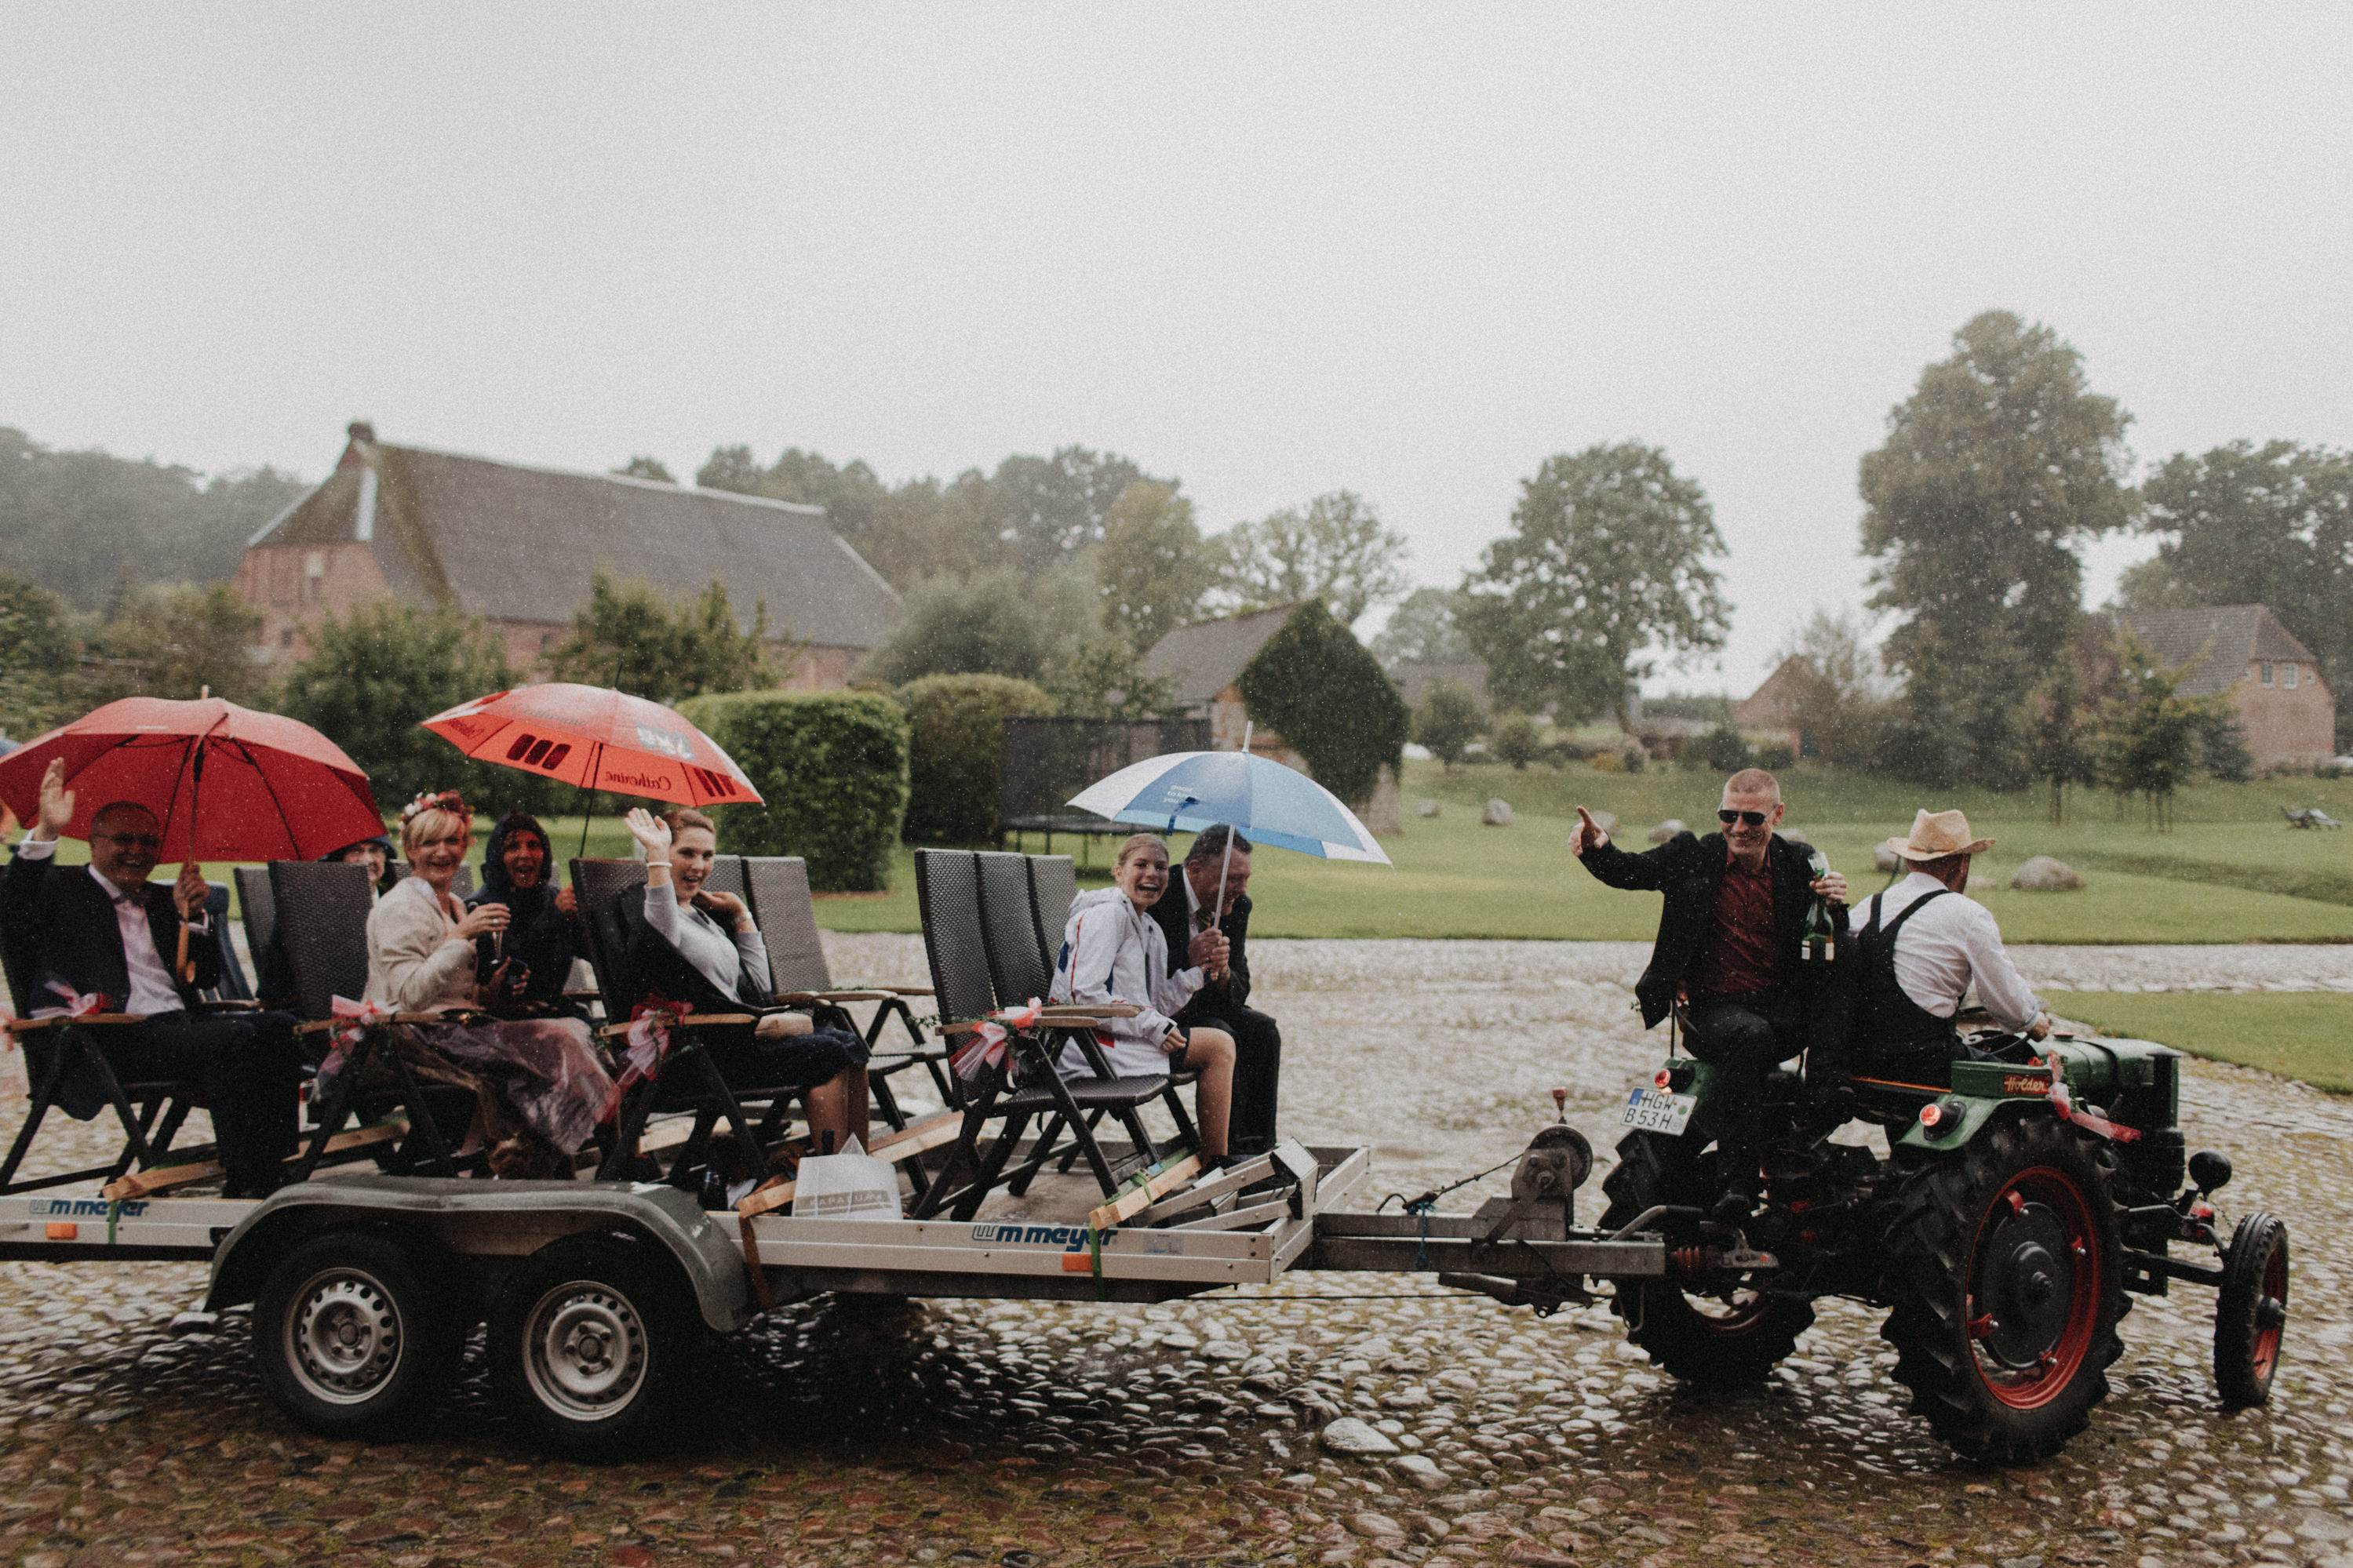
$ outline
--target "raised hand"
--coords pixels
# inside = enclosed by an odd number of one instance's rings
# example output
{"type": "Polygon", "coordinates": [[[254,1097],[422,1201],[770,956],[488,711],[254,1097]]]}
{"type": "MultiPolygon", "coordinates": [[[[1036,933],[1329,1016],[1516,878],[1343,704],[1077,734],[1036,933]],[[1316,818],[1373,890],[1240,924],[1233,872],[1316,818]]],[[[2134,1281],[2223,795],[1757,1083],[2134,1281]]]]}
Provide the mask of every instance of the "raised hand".
{"type": "Polygon", "coordinates": [[[74,813],[76,794],[65,787],[66,768],[62,758],[52,760],[43,775],[39,788],[37,820],[28,837],[38,842],[57,839],[70,821],[74,813]]]}
{"type": "Polygon", "coordinates": [[[705,889],[696,894],[696,902],[715,917],[724,920],[739,931],[748,931],[751,928],[748,910],[739,896],[730,893],[705,889]]]}
{"type": "Polygon", "coordinates": [[[623,819],[632,836],[644,849],[648,865],[668,865],[672,835],[668,824],[642,807],[632,807],[623,819]]]}
{"type": "Polygon", "coordinates": [[[1609,840],[1609,835],[1592,816],[1587,808],[1580,805],[1576,807],[1580,822],[1577,833],[1571,840],[1572,852],[1580,858],[1591,848],[1606,844],[1609,840]]]}
{"type": "Polygon", "coordinates": [[[173,887],[173,900],[180,918],[185,921],[192,921],[201,915],[209,894],[209,888],[201,868],[197,863],[190,862],[183,865],[173,887]]]}

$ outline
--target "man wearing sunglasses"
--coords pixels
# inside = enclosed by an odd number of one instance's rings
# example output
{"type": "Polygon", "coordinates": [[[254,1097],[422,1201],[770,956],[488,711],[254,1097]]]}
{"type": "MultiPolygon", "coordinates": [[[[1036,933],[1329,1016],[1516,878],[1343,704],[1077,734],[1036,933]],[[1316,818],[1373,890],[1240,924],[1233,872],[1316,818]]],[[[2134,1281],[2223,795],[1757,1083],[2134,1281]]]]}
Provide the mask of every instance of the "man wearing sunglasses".
{"type": "MultiPolygon", "coordinates": [[[[170,888],[148,881],[162,852],[161,826],[151,809],[130,801],[102,806],[90,822],[89,866],[61,867],[54,858],[59,837],[74,815],[75,795],[65,788],[63,762],[53,762],[41,781],[37,816],[0,882],[0,919],[34,956],[34,1006],[51,1003],[55,987],[102,998],[102,1011],[139,1015],[140,1024],[107,1028],[101,1043],[119,1079],[172,1079],[201,1084],[227,1176],[227,1196],[259,1197],[280,1185],[283,1156],[293,1150],[299,1068],[288,1018],[280,1013],[202,1016],[198,992],[219,983],[219,952],[206,924],[206,883],[199,866],[185,864],[170,888]],[[181,924],[191,925],[195,979],[186,981],[172,968],[181,924]]],[[[90,1120],[108,1104],[96,1075],[79,1064],[59,1087],[57,1103],[79,1120],[90,1120]]]]}
{"type": "Polygon", "coordinates": [[[1777,779],[1753,767],[1726,780],[1718,814],[1722,830],[1701,837],[1686,831],[1657,848],[1638,855],[1617,847],[1583,805],[1571,847],[1594,877],[1611,887],[1665,894],[1653,953],[1635,989],[1646,1028],[1677,1012],[1693,1056],[1715,1067],[1726,1090],[1720,1146],[1725,1182],[1722,1208],[1746,1216],[1760,1189],[1759,1146],[1763,1078],[1771,1066],[1802,1050],[1795,983],[1805,912],[1814,893],[1842,906],[1848,890],[1841,875],[1813,879],[1807,851],[1773,833],[1785,813],[1777,779]]]}

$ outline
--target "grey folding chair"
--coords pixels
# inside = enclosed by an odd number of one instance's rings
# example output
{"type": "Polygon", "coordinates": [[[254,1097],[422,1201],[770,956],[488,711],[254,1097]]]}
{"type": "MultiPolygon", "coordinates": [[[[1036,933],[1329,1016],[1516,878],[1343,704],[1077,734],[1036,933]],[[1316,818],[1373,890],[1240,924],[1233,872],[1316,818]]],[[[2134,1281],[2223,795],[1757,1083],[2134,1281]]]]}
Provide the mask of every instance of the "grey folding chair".
{"type": "Polygon", "coordinates": [[[249,954],[254,963],[254,995],[267,1007],[292,1007],[293,990],[290,973],[279,936],[275,897],[268,867],[237,867],[232,870],[249,954]]]}
{"type": "MultiPolygon", "coordinates": [[[[769,954],[772,989],[779,1001],[805,996],[845,1007],[853,1003],[871,1002],[876,1008],[860,1032],[870,1050],[869,1075],[876,1082],[919,1062],[926,1068],[944,1104],[953,1098],[941,1067],[948,1053],[925,1044],[908,998],[933,995],[930,988],[880,985],[852,991],[834,987],[816,919],[804,858],[799,857],[743,857],[753,911],[769,954]],[[912,1049],[883,1052],[879,1040],[892,1017],[899,1018],[912,1049]]],[[[877,1102],[890,1091],[882,1087],[877,1102]]],[[[893,1124],[902,1126],[892,1110],[893,1124]]]]}

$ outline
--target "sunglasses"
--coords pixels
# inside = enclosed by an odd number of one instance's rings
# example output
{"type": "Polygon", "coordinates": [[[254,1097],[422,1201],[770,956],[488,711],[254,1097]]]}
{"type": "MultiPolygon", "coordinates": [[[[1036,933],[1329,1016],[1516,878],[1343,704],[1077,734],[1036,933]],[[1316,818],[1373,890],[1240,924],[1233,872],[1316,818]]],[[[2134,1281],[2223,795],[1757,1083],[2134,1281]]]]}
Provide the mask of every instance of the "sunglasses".
{"type": "Polygon", "coordinates": [[[1764,826],[1769,814],[1760,811],[1739,811],[1720,809],[1717,815],[1721,823],[1728,826],[1736,822],[1751,827],[1764,826]]]}
{"type": "Polygon", "coordinates": [[[135,848],[155,850],[160,848],[162,842],[160,836],[142,834],[111,834],[101,836],[103,840],[120,848],[135,848]]]}

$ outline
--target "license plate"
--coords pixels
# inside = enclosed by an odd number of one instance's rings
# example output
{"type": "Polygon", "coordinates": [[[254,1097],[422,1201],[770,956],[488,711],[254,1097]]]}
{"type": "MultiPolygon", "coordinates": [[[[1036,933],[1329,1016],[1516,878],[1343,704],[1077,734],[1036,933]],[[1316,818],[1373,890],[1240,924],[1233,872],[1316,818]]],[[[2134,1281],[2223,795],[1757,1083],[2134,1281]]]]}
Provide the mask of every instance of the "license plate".
{"type": "Polygon", "coordinates": [[[1647,1087],[1633,1091],[1620,1117],[1622,1126],[1670,1135],[1681,1135],[1685,1130],[1697,1106],[1696,1097],[1647,1087]]]}

